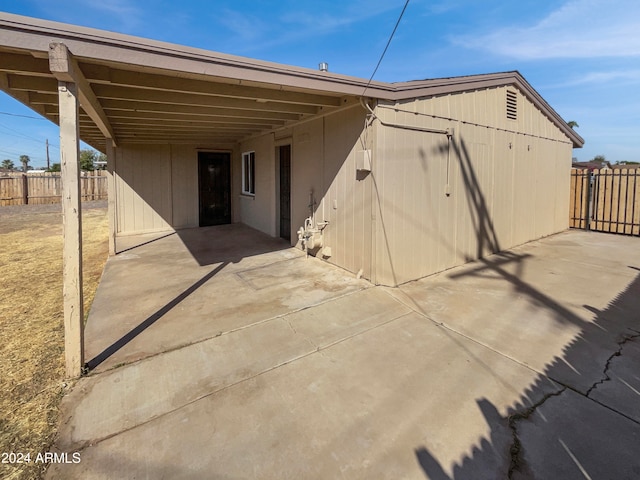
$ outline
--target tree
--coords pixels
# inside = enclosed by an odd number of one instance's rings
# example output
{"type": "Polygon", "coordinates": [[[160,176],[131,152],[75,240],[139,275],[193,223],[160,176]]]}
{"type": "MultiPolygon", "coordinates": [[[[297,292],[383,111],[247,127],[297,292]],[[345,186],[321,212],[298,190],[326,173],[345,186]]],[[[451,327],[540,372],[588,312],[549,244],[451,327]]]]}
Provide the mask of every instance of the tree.
{"type": "Polygon", "coordinates": [[[19,159],[22,164],[22,166],[23,172],[27,172],[29,165],[30,159],[28,155],[20,155],[20,157],[19,159]]]}
{"type": "Polygon", "coordinates": [[[568,126],[572,128],[573,130],[575,127],[579,127],[578,123],[576,121],[570,120],[572,121],[567,122],[568,126]]]}
{"type": "Polygon", "coordinates": [[[1,168],[9,170],[14,170],[15,168],[14,162],[9,159],[6,159],[1,162],[1,168]]]}
{"type": "Polygon", "coordinates": [[[87,171],[93,171],[95,168],[94,163],[97,158],[97,152],[94,150],[88,149],[84,149],[80,151],[80,169],[87,171]]]}
{"type": "Polygon", "coordinates": [[[51,172],[59,172],[61,171],[61,167],[60,163],[53,163],[49,169],[46,171],[51,172]]]}
{"type": "Polygon", "coordinates": [[[597,155],[591,160],[594,162],[601,163],[605,163],[607,162],[605,156],[603,155],[597,155]]]}

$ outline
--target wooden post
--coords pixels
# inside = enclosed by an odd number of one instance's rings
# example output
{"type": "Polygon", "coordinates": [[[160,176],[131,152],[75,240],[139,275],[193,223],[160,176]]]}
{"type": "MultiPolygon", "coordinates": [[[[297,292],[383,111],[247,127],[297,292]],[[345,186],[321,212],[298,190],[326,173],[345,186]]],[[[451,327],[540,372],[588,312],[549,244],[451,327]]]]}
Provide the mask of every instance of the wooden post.
{"type": "Polygon", "coordinates": [[[58,86],[60,129],[60,148],[63,224],[63,298],[64,312],[66,376],[72,378],[81,376],[84,363],[84,326],[82,266],[82,237],[79,169],[79,138],[78,123],[79,109],[78,90],[75,83],[59,81],[58,86]]]}
{"type": "Polygon", "coordinates": [[[28,178],[27,176],[24,172],[22,175],[22,190],[23,204],[26,205],[28,204],[29,195],[28,186],[28,178]]]}
{"type": "Polygon", "coordinates": [[[109,234],[109,255],[116,255],[116,227],[117,223],[116,210],[116,199],[115,176],[116,153],[112,140],[107,138],[106,141],[107,168],[107,187],[109,234]]]}

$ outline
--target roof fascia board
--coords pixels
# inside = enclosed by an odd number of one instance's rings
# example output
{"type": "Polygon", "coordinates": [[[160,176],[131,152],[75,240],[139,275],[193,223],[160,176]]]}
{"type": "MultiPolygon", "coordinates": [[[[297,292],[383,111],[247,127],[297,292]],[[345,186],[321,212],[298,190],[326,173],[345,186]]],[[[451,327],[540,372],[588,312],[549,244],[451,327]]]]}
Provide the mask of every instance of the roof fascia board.
{"type": "Polygon", "coordinates": [[[394,100],[398,101],[421,97],[443,95],[472,90],[514,85],[571,140],[575,148],[581,148],[584,144],[584,139],[571,128],[565,121],[524,78],[518,71],[500,73],[430,80],[398,83],[394,84],[396,88],[396,95],[394,100]]]}

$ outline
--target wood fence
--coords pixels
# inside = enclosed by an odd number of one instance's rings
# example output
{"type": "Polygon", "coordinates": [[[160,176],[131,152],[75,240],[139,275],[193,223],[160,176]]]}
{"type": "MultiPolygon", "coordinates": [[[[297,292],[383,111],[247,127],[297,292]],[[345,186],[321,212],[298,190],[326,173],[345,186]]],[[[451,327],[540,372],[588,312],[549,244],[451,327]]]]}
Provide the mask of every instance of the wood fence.
{"type": "MultiPolygon", "coordinates": [[[[59,172],[47,172],[45,173],[16,173],[0,174],[0,206],[13,205],[42,204],[61,203],[61,180],[59,172]]],[[[82,201],[107,199],[107,172],[102,170],[87,172],[81,172],[80,184],[82,201]]]]}
{"type": "Polygon", "coordinates": [[[570,227],[606,232],[640,236],[640,168],[636,169],[597,169],[592,171],[579,169],[572,169],[571,180],[570,227]]]}

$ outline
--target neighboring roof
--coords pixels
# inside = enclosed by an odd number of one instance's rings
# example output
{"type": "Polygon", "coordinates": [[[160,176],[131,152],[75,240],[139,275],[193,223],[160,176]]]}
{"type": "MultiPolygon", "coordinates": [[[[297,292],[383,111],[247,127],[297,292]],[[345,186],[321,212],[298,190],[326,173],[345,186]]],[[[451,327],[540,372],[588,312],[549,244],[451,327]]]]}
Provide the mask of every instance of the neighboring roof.
{"type": "Polygon", "coordinates": [[[232,144],[244,138],[352,104],[361,96],[394,101],[509,85],[515,85],[555,124],[568,136],[577,148],[585,143],[524,79],[518,72],[512,72],[397,83],[377,82],[338,74],[262,61],[88,28],[37,19],[0,12],[0,88],[39,113],[57,123],[57,78],[50,72],[49,49],[52,42],[65,44],[86,80],[86,93],[95,105],[83,104],[80,129],[82,139],[103,151],[105,134],[130,143],[176,142],[232,144]]]}
{"type": "Polygon", "coordinates": [[[584,162],[572,162],[572,168],[587,169],[591,170],[598,169],[604,169],[611,168],[610,162],[589,161],[584,162]]]}
{"type": "Polygon", "coordinates": [[[640,169],[640,164],[635,163],[637,164],[615,164],[611,165],[612,170],[613,169],[632,169],[630,170],[640,169]]]}

